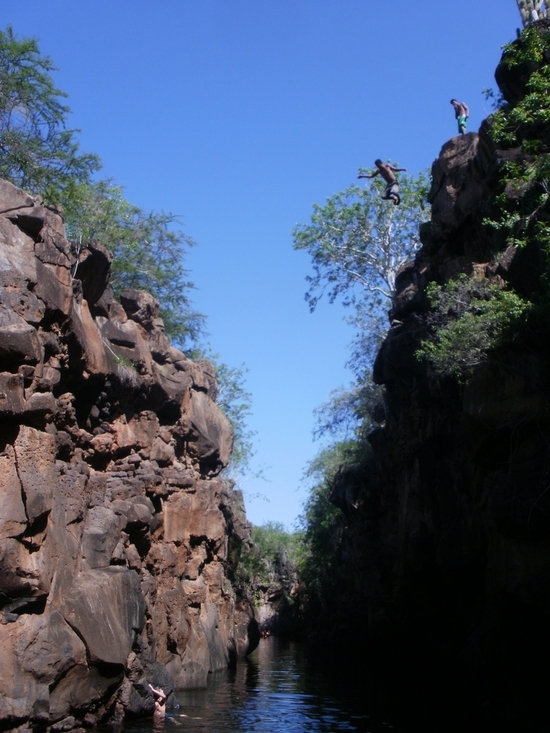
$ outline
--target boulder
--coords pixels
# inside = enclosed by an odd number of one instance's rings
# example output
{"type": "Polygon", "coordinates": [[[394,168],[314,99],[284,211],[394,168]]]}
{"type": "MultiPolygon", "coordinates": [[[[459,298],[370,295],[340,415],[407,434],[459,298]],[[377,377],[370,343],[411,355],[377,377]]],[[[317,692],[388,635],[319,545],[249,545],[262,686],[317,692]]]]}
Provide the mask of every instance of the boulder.
{"type": "Polygon", "coordinates": [[[217,474],[228,463],[233,443],[233,432],[229,420],[209,397],[204,393],[197,391],[192,392],[189,413],[189,418],[191,425],[196,431],[198,436],[190,448],[200,456],[201,466],[204,472],[213,475],[217,474]]]}
{"type": "Polygon", "coordinates": [[[17,471],[25,498],[27,518],[32,521],[51,510],[54,491],[57,485],[58,476],[55,466],[56,445],[54,436],[22,424],[14,444],[17,471]]]}
{"type": "Polygon", "coordinates": [[[95,663],[105,663],[119,666],[123,669],[137,633],[143,628],[145,620],[144,616],[145,606],[137,573],[120,567],[113,566],[85,571],[78,574],[70,591],[60,602],[59,610],[85,643],[90,660],[95,663]]]}

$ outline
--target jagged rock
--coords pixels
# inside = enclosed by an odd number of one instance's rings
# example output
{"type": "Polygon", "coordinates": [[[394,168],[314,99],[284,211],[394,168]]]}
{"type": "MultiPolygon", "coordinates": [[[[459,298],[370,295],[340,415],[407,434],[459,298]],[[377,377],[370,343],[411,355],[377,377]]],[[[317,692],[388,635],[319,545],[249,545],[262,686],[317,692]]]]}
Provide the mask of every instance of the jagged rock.
{"type": "Polygon", "coordinates": [[[22,190],[5,180],[0,179],[0,214],[5,214],[14,210],[34,206],[35,200],[31,196],[22,190]]]}
{"type": "Polygon", "coordinates": [[[427,199],[432,205],[431,237],[435,240],[443,240],[459,227],[478,205],[485,193],[484,177],[477,164],[479,137],[477,133],[469,133],[454,137],[444,145],[432,168],[432,183],[427,199]]]}
{"type": "Polygon", "coordinates": [[[91,661],[119,665],[123,668],[134,641],[135,636],[144,626],[144,602],[141,594],[138,575],[133,571],[118,567],[104,567],[83,572],[78,575],[69,593],[62,600],[60,607],[62,614],[85,642],[91,661]],[[97,621],[102,618],[101,633],[97,634],[97,621]]]}
{"type": "Polygon", "coordinates": [[[159,303],[149,294],[143,291],[132,289],[125,289],[121,294],[120,301],[128,317],[141,325],[147,330],[151,330],[158,316],[159,308],[159,303]]]}
{"type": "Polygon", "coordinates": [[[14,446],[7,444],[0,456],[0,539],[20,536],[27,527],[27,517],[22,496],[22,489],[16,467],[14,446]]]}
{"type": "Polygon", "coordinates": [[[57,482],[57,477],[54,466],[55,446],[54,436],[25,425],[21,425],[18,435],[14,442],[15,455],[17,471],[25,498],[26,512],[28,519],[32,521],[51,510],[53,496],[57,482]]]}
{"type": "Polygon", "coordinates": [[[75,276],[81,281],[83,297],[87,302],[90,307],[94,306],[104,293],[107,287],[111,263],[113,258],[111,253],[98,242],[90,242],[87,246],[80,254],[77,267],[75,271],[75,276]]]}
{"type": "MultiPolygon", "coordinates": [[[[505,60],[506,53],[498,65],[495,74],[495,79],[504,98],[510,104],[515,105],[524,98],[527,92],[527,83],[532,73],[540,68],[541,64],[526,59],[520,66],[516,65],[511,70],[505,60]]],[[[547,18],[532,24],[537,27],[540,33],[545,34],[549,32],[550,26],[550,22],[547,18]]],[[[521,41],[515,39],[514,44],[521,44],[521,41]]],[[[544,59],[547,64],[549,59],[544,59]]]]}
{"type": "Polygon", "coordinates": [[[82,553],[86,569],[104,568],[109,566],[111,557],[120,537],[120,522],[114,511],[106,506],[95,506],[88,511],[82,537],[82,553]]]}
{"type": "Polygon", "coordinates": [[[125,291],[119,304],[108,283],[111,255],[97,242],[82,250],[73,280],[76,262],[64,234],[61,215],[5,181],[0,184],[0,432],[0,728],[65,730],[98,724],[113,714],[119,722],[128,714],[152,714],[153,704],[148,682],[170,689],[205,684],[209,672],[250,651],[255,643],[255,610],[245,602],[239,604],[225,573],[228,535],[243,522],[222,483],[212,478],[227,464],[231,449],[231,428],[216,404],[215,370],[208,361],[193,362],[169,344],[155,299],[141,291],[125,291]]]}
{"type": "Polygon", "coordinates": [[[200,456],[201,465],[207,473],[217,473],[227,463],[232,449],[233,437],[232,429],[228,419],[215,404],[204,393],[196,391],[192,393],[189,411],[189,419],[192,427],[196,431],[197,436],[189,447],[200,456]]]}

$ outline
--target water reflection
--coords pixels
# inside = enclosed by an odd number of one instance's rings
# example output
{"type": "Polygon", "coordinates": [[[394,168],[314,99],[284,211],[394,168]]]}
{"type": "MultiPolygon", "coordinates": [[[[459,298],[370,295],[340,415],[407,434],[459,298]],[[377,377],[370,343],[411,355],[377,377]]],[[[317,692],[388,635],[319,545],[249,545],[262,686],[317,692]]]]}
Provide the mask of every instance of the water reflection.
{"type": "Polygon", "coordinates": [[[168,712],[163,727],[153,727],[152,720],[125,725],[124,733],[152,731],[159,733],[271,733],[284,730],[290,733],[349,731],[360,733],[398,733],[390,724],[373,721],[367,713],[367,701],[359,680],[354,683],[330,675],[326,667],[306,657],[300,645],[271,638],[262,640],[258,649],[246,660],[240,661],[236,668],[210,675],[207,689],[178,691],[176,695],[178,707],[168,712]]]}

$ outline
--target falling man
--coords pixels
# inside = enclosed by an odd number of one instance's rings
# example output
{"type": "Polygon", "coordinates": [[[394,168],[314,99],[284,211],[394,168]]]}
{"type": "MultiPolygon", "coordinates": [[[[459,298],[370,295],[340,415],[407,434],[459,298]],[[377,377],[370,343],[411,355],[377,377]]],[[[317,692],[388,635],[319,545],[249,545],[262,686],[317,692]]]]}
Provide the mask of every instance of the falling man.
{"type": "Polygon", "coordinates": [[[377,169],[373,174],[359,174],[357,178],[373,178],[379,174],[387,183],[382,199],[387,200],[393,200],[394,205],[399,205],[401,200],[399,193],[399,185],[395,173],[405,171],[407,170],[404,168],[397,168],[390,164],[385,164],[378,158],[375,162],[377,169]]]}

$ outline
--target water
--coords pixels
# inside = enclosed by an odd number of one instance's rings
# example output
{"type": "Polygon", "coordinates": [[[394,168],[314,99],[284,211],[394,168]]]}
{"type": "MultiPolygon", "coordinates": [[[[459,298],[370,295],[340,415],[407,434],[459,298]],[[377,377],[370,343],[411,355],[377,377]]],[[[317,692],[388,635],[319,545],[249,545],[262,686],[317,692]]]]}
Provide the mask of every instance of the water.
{"type": "Polygon", "coordinates": [[[246,660],[241,660],[236,669],[219,672],[209,676],[208,688],[201,690],[178,691],[176,695],[179,708],[170,710],[162,726],[153,728],[152,719],[129,723],[124,728],[124,733],[236,733],[274,733],[281,731],[291,733],[347,731],[361,733],[405,733],[386,721],[376,721],[369,716],[366,695],[360,680],[345,680],[341,674],[336,675],[325,665],[309,661],[301,644],[271,638],[260,642],[259,648],[246,660]]]}

